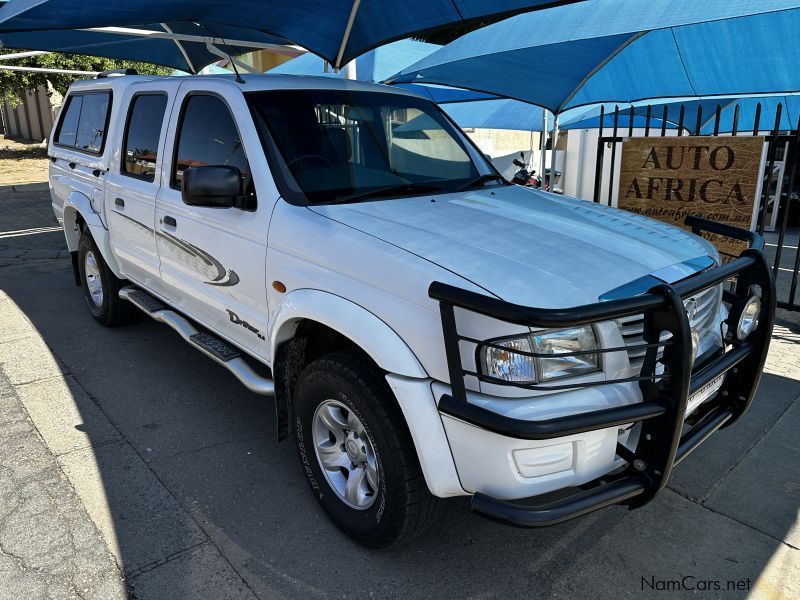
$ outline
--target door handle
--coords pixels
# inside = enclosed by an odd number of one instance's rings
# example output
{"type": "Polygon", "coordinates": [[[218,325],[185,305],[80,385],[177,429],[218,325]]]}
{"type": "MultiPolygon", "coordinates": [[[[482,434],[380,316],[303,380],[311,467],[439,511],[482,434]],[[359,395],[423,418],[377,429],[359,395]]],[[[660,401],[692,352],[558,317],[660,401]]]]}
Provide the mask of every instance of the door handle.
{"type": "Polygon", "coordinates": [[[118,197],[114,200],[115,207],[116,206],[122,208],[124,208],[125,204],[124,200],[118,197]]]}
{"type": "Polygon", "coordinates": [[[68,164],[69,168],[74,170],[76,168],[76,164],[75,162],[71,162],[68,164]]]}
{"type": "Polygon", "coordinates": [[[173,227],[174,229],[177,225],[176,220],[174,217],[168,216],[164,216],[162,221],[165,226],[173,227]]]}

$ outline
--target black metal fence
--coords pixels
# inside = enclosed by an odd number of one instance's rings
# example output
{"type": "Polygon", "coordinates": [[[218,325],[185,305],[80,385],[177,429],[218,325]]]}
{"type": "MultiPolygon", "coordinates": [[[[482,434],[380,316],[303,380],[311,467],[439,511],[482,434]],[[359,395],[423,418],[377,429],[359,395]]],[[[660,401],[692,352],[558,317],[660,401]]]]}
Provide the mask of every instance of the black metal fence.
{"type": "Polygon", "coordinates": [[[786,110],[782,102],[775,105],[774,114],[765,114],[761,102],[757,102],[751,123],[741,124],[739,103],[734,106],[717,104],[713,114],[704,116],[702,103],[696,107],[697,112],[688,123],[686,105],[679,105],[677,119],[674,115],[676,105],[646,106],[642,115],[642,107],[619,110],[619,106],[610,114],[601,107],[597,145],[593,199],[600,203],[606,190],[606,202],[611,205],[614,192],[618,147],[632,137],[665,137],[674,130],[677,136],[764,136],[767,152],[758,201],[756,230],[767,238],[767,252],[778,286],[778,307],[800,313],[800,301],[798,286],[800,267],[800,188],[797,171],[800,160],[800,117],[792,129],[780,128],[786,121],[786,110]],[[723,111],[733,108],[733,115],[730,129],[721,133],[720,127],[723,111]],[[776,180],[776,166],[779,162],[782,166],[776,180]],[[610,160],[610,169],[604,169],[605,160],[610,160]],[[769,219],[775,212],[777,216],[769,219]]]}

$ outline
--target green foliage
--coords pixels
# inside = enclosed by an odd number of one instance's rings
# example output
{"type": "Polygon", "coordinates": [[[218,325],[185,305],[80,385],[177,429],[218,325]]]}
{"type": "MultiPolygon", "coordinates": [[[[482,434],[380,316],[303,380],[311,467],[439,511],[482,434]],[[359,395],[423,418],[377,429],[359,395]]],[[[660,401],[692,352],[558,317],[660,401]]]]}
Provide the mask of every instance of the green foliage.
{"type": "MultiPolygon", "coordinates": [[[[172,69],[151,64],[89,56],[53,53],[43,55],[12,60],[3,62],[7,65],[87,71],[101,71],[115,69],[134,68],[141,74],[168,75],[172,69]]],[[[49,81],[58,92],[64,95],[71,82],[88,76],[35,72],[10,71],[0,70],[0,97],[6,96],[12,104],[17,104],[22,98],[26,90],[33,89],[40,85],[45,85],[49,81]]]]}

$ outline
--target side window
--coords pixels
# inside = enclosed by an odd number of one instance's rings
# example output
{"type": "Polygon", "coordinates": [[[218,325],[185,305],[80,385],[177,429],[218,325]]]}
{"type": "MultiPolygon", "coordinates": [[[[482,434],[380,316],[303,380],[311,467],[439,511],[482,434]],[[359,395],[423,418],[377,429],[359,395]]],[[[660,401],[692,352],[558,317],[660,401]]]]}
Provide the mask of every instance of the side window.
{"type": "Polygon", "coordinates": [[[63,116],[61,121],[56,139],[57,144],[69,146],[75,146],[77,132],[83,97],[73,95],[68,98],[67,103],[63,110],[63,116]]]}
{"type": "Polygon", "coordinates": [[[56,143],[74,148],[83,151],[97,154],[103,150],[111,96],[109,92],[89,93],[70,96],[56,138],[56,143]]]}
{"type": "Polygon", "coordinates": [[[155,177],[155,169],[162,125],[167,103],[167,96],[163,94],[142,94],[134,97],[130,109],[123,142],[121,172],[127,175],[153,182],[155,177]]]}
{"type": "Polygon", "coordinates": [[[186,100],[178,133],[177,150],[173,167],[172,186],[180,188],[183,172],[189,167],[226,165],[238,167],[242,174],[247,195],[252,196],[253,192],[248,162],[236,125],[226,104],[220,99],[214,96],[202,95],[193,95],[186,100]]]}

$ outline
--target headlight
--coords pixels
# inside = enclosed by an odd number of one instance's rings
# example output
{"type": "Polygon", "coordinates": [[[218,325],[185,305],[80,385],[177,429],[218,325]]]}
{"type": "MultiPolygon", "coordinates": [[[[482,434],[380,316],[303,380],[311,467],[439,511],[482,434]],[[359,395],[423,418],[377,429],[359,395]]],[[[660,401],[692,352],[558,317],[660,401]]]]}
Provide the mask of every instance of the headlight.
{"type": "Polygon", "coordinates": [[[588,325],[571,329],[543,331],[490,342],[496,347],[480,346],[478,351],[480,368],[483,374],[505,381],[516,383],[533,383],[580,375],[599,370],[599,355],[595,352],[598,348],[594,329],[588,325]],[[577,355],[566,355],[574,352],[582,352],[577,355]]]}
{"type": "Polygon", "coordinates": [[[749,298],[743,308],[737,324],[736,335],[739,340],[743,340],[756,330],[758,326],[761,307],[761,301],[759,297],[754,295],[749,298]]]}
{"type": "Polygon", "coordinates": [[[531,353],[533,351],[530,339],[526,336],[522,337],[500,340],[491,343],[503,348],[482,346],[480,350],[482,373],[491,377],[510,382],[523,383],[536,383],[535,359],[531,356],[520,354],[519,351],[531,353]]]}

